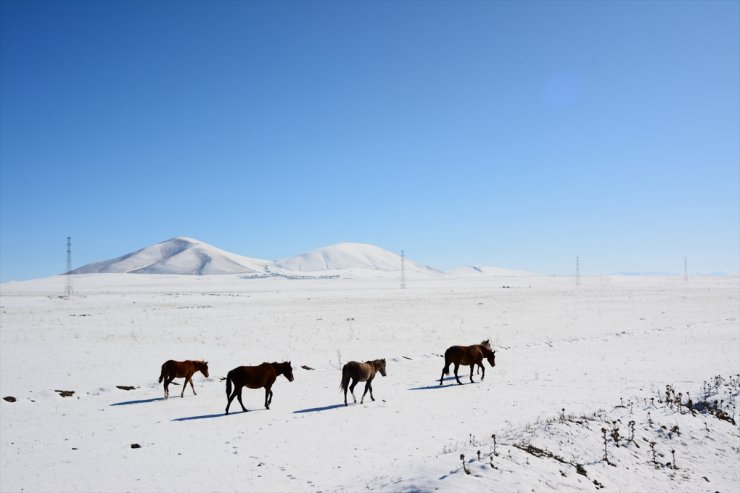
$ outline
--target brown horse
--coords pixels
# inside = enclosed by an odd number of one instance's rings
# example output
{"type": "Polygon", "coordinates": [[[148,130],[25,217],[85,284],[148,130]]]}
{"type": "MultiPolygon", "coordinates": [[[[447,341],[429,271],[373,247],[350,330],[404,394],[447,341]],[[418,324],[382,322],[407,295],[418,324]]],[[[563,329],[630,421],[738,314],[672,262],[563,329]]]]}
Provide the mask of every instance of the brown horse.
{"type": "Polygon", "coordinates": [[[455,378],[458,384],[461,384],[458,375],[458,370],[460,365],[469,365],[471,370],[470,377],[471,384],[473,381],[473,371],[476,364],[482,371],[481,381],[485,376],[485,369],[482,362],[485,357],[491,366],[495,368],[495,352],[483,343],[469,346],[452,346],[447,349],[445,353],[445,363],[440,380],[440,385],[443,384],[444,375],[449,374],[449,367],[451,363],[455,365],[454,370],[455,378]]]}
{"type": "Polygon", "coordinates": [[[347,407],[347,389],[349,388],[355,404],[356,400],[354,393],[354,389],[357,384],[362,381],[367,381],[361,400],[362,405],[365,395],[369,390],[372,401],[375,401],[372,390],[372,382],[378,370],[384,378],[386,375],[386,362],[384,358],[379,360],[369,361],[363,363],[351,361],[344,365],[342,372],[342,378],[340,386],[344,393],[344,402],[347,407]],[[353,383],[349,385],[351,378],[353,383]]]}
{"type": "Polygon", "coordinates": [[[236,396],[244,412],[248,412],[242,403],[241,391],[244,386],[253,389],[265,388],[265,408],[270,409],[273,393],[271,389],[278,375],[284,375],[291,383],[294,379],[291,362],[275,363],[269,363],[265,362],[257,366],[241,366],[232,370],[227,374],[226,393],[228,400],[225,414],[229,415],[229,406],[236,396]]]}
{"type": "Polygon", "coordinates": [[[192,377],[195,372],[200,371],[207,379],[209,375],[208,370],[208,363],[201,360],[190,360],[182,361],[168,360],[162,365],[159,379],[159,383],[164,382],[164,390],[165,400],[169,397],[168,385],[176,378],[185,378],[181,395],[184,398],[184,391],[189,381],[194,394],[197,395],[193,387],[192,377]]]}
{"type": "MultiPolygon", "coordinates": [[[[486,340],[482,341],[479,345],[484,347],[492,351],[492,347],[489,339],[486,340]]],[[[481,370],[483,367],[482,362],[481,362],[476,369],[476,374],[480,374],[481,370]]]]}

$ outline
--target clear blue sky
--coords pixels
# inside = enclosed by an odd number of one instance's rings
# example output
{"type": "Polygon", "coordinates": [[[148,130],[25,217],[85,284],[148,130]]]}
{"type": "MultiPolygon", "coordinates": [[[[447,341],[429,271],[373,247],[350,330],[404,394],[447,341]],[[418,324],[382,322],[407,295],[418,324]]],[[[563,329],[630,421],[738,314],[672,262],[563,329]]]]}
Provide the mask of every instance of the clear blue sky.
{"type": "Polygon", "coordinates": [[[0,9],[0,281],[43,277],[65,271],[67,235],[73,237],[73,267],[117,256],[177,236],[189,236],[242,255],[273,260],[341,241],[369,242],[441,269],[474,264],[570,275],[580,255],[583,275],[624,271],[683,271],[683,257],[689,257],[689,272],[740,272],[740,1],[502,2],[272,2],[2,1],[0,9]]]}

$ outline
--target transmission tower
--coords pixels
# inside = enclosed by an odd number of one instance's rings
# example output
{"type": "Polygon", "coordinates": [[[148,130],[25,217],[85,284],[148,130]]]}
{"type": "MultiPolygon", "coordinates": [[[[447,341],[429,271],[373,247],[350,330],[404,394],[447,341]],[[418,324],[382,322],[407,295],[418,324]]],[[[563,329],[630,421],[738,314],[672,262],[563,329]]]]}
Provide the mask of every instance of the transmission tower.
{"type": "Polygon", "coordinates": [[[405,266],[405,254],[403,249],[401,252],[401,286],[400,284],[401,289],[406,289],[406,285],[405,266]]]}
{"type": "Polygon", "coordinates": [[[580,286],[581,282],[580,277],[580,263],[578,255],[576,258],[576,286],[580,286]]]}
{"type": "Polygon", "coordinates": [[[683,279],[685,283],[686,282],[688,281],[688,276],[687,261],[687,257],[684,257],[684,275],[683,279]]]}
{"type": "Polygon", "coordinates": [[[67,237],[67,262],[66,279],[65,296],[69,299],[73,293],[72,279],[71,274],[71,237],[67,237]]]}

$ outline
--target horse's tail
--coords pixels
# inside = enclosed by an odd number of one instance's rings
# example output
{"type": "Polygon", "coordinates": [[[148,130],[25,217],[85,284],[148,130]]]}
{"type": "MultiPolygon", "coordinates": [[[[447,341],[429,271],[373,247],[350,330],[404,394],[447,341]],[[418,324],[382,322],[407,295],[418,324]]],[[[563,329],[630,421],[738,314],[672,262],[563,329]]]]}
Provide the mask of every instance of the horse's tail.
{"type": "Polygon", "coordinates": [[[450,359],[450,349],[448,349],[445,353],[444,358],[445,360],[445,364],[443,368],[443,375],[449,375],[449,367],[451,362],[450,359]]]}
{"type": "Polygon", "coordinates": [[[166,363],[164,363],[161,368],[161,371],[158,382],[161,384],[165,376],[165,371],[166,363]]]}
{"type": "Polygon", "coordinates": [[[345,392],[346,392],[347,389],[349,384],[350,378],[349,372],[347,367],[346,364],[343,368],[342,373],[342,379],[340,385],[340,389],[345,392]]]}
{"type": "Polygon", "coordinates": [[[229,397],[232,391],[232,383],[231,379],[232,373],[231,371],[227,374],[226,383],[226,394],[227,398],[229,397]]]}

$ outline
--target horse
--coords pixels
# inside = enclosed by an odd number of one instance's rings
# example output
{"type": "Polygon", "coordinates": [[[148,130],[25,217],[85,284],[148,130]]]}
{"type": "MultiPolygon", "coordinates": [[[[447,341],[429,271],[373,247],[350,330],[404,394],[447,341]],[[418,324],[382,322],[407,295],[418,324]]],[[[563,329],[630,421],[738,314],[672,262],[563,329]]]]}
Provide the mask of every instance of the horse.
{"type": "Polygon", "coordinates": [[[372,390],[372,382],[378,370],[384,378],[386,375],[386,363],[385,359],[362,362],[351,361],[344,365],[342,371],[342,378],[340,386],[344,393],[344,403],[347,407],[347,390],[349,389],[356,404],[356,398],[354,394],[354,389],[357,384],[362,381],[366,381],[365,389],[361,399],[361,405],[364,401],[365,394],[369,391],[372,401],[375,401],[372,390]],[[349,385],[350,379],[354,382],[349,385]]]}
{"type": "Polygon", "coordinates": [[[225,414],[228,415],[231,402],[236,396],[244,412],[248,412],[242,403],[241,391],[244,386],[253,389],[265,388],[265,408],[269,410],[273,395],[271,388],[279,375],[285,376],[290,382],[294,381],[293,372],[291,362],[275,363],[269,363],[265,362],[257,366],[241,366],[233,369],[227,374],[226,393],[228,399],[225,414]]]}
{"type": "Polygon", "coordinates": [[[483,358],[487,359],[491,367],[495,367],[495,352],[483,343],[469,346],[452,346],[447,349],[445,353],[445,363],[440,380],[440,385],[443,384],[444,375],[449,374],[449,367],[451,363],[455,365],[454,372],[455,378],[458,384],[462,384],[459,379],[458,374],[459,365],[469,365],[471,370],[470,377],[471,384],[473,381],[473,370],[476,364],[482,371],[481,381],[485,376],[485,369],[483,365],[483,358]]]}
{"type": "MultiPolygon", "coordinates": [[[[492,345],[491,347],[490,339],[487,339],[483,341],[478,345],[486,347],[488,349],[492,350],[492,345]]],[[[481,370],[483,367],[482,362],[481,362],[476,369],[476,374],[480,374],[481,370]]]]}
{"type": "Polygon", "coordinates": [[[208,368],[208,363],[201,360],[190,360],[182,361],[168,360],[161,366],[161,372],[158,382],[162,383],[164,379],[164,390],[165,400],[169,397],[168,385],[176,378],[185,378],[181,395],[184,398],[184,391],[189,381],[194,394],[197,395],[193,386],[192,377],[195,372],[199,371],[207,378],[209,377],[208,368]]]}

